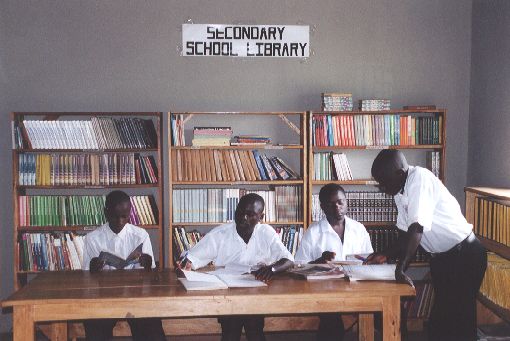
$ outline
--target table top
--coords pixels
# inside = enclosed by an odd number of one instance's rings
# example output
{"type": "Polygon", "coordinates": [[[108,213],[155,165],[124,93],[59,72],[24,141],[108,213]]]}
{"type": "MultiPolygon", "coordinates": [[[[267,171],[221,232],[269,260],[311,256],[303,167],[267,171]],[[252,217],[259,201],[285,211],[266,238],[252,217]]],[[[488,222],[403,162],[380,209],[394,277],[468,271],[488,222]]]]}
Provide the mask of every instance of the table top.
{"type": "Polygon", "coordinates": [[[225,297],[238,298],[249,296],[252,300],[254,295],[274,296],[281,299],[287,297],[294,299],[301,297],[310,298],[311,295],[317,298],[334,296],[338,298],[408,296],[415,296],[415,289],[409,286],[390,281],[368,281],[350,282],[344,279],[317,281],[309,281],[295,278],[288,274],[281,274],[276,276],[267,287],[249,288],[233,288],[221,290],[203,291],[187,291],[177,279],[176,273],[168,269],[149,272],[143,270],[126,270],[104,271],[92,274],[88,271],[64,271],[40,273],[24,287],[3,301],[1,306],[6,307],[34,304],[76,303],[76,300],[87,301],[116,301],[137,300],[178,298],[182,300],[200,298],[204,299],[209,298],[220,299],[225,297]]]}

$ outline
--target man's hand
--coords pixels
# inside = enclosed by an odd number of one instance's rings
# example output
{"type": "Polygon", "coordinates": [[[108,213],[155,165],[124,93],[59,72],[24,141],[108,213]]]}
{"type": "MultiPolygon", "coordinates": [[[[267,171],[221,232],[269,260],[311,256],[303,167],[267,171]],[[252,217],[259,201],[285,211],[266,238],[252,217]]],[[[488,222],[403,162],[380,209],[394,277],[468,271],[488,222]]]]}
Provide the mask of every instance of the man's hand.
{"type": "Polygon", "coordinates": [[[413,281],[403,272],[401,268],[397,266],[396,270],[395,271],[395,276],[397,283],[401,283],[410,285],[410,286],[414,287],[413,281]]]}
{"type": "Polygon", "coordinates": [[[98,257],[93,257],[95,258],[92,258],[89,265],[90,271],[90,272],[95,273],[93,272],[98,272],[102,270],[105,264],[105,262],[100,260],[98,257]]]}
{"type": "Polygon", "coordinates": [[[256,279],[259,280],[266,282],[267,282],[273,278],[274,273],[272,270],[272,266],[268,265],[270,266],[266,266],[262,267],[254,272],[253,273],[256,279]]]}
{"type": "Polygon", "coordinates": [[[139,258],[140,265],[146,270],[150,271],[152,267],[152,258],[150,255],[142,253],[139,258]]]}
{"type": "Polygon", "coordinates": [[[335,258],[336,254],[335,252],[328,251],[324,251],[321,256],[312,262],[310,263],[315,264],[324,264],[328,262],[328,261],[332,261],[335,258]]]}
{"type": "Polygon", "coordinates": [[[368,256],[366,261],[362,264],[382,264],[387,262],[387,256],[384,254],[380,252],[374,252],[368,256]]]}

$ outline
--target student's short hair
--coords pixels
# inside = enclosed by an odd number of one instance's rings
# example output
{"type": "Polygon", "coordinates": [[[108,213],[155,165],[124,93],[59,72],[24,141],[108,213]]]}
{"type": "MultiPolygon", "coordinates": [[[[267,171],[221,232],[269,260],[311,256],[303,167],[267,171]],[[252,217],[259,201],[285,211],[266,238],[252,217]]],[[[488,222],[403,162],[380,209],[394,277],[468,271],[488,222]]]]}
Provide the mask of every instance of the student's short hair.
{"type": "Polygon", "coordinates": [[[237,209],[243,209],[247,207],[247,206],[256,202],[260,202],[261,203],[263,208],[265,207],[265,203],[263,198],[259,195],[255,193],[250,193],[241,197],[237,206],[237,209]]]}
{"type": "Polygon", "coordinates": [[[390,170],[398,169],[405,166],[407,167],[407,161],[404,155],[400,150],[392,149],[385,149],[380,151],[374,160],[372,165],[371,170],[372,177],[377,178],[390,170]]]}
{"type": "Polygon", "coordinates": [[[125,202],[131,203],[129,195],[122,191],[118,190],[109,193],[106,197],[105,203],[105,207],[107,210],[115,208],[118,205],[125,202]]]}
{"type": "Polygon", "coordinates": [[[332,195],[338,192],[339,191],[343,193],[345,196],[345,191],[343,187],[337,184],[333,183],[330,183],[325,185],[320,189],[319,196],[319,200],[321,204],[325,203],[329,198],[332,195]]]}

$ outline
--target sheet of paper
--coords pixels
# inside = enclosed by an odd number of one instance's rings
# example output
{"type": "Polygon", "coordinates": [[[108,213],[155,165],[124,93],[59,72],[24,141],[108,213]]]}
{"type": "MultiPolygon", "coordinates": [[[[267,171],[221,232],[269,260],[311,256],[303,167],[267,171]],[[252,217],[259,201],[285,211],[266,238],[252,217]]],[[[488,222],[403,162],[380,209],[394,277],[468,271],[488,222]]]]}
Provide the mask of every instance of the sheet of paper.
{"type": "Polygon", "coordinates": [[[249,274],[235,275],[224,274],[222,275],[218,275],[218,278],[222,280],[228,287],[233,288],[237,288],[258,287],[263,287],[268,285],[263,282],[256,279],[253,275],[249,274]]]}
{"type": "Polygon", "coordinates": [[[193,281],[200,282],[218,283],[222,283],[216,276],[211,274],[193,271],[182,270],[182,271],[185,276],[187,280],[193,282],[193,281]]]}
{"type": "Polygon", "coordinates": [[[217,282],[219,283],[213,282],[191,281],[188,280],[184,278],[178,278],[178,279],[183,285],[187,291],[213,290],[225,289],[229,289],[227,285],[221,281],[217,282]]]}
{"type": "Polygon", "coordinates": [[[395,274],[396,264],[379,264],[377,265],[344,265],[343,268],[345,273],[349,278],[351,280],[395,280],[395,274]]]}

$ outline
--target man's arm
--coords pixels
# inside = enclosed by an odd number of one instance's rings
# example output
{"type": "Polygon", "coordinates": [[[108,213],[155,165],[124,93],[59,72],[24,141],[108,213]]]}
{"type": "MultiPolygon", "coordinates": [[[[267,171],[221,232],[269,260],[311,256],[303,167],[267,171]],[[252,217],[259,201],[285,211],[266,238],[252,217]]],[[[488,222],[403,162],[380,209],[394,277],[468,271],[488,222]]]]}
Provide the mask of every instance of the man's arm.
{"type": "Polygon", "coordinates": [[[417,222],[410,225],[407,232],[399,239],[400,248],[399,259],[395,272],[395,275],[397,282],[406,283],[413,286],[413,281],[403,272],[406,271],[411,260],[415,254],[418,247],[420,243],[423,233],[423,227],[417,222]]]}
{"type": "Polygon", "coordinates": [[[283,258],[278,261],[272,264],[273,265],[268,265],[261,268],[254,272],[255,278],[259,280],[261,280],[265,282],[270,280],[276,272],[277,273],[282,272],[288,269],[293,266],[294,262],[286,258],[283,258]]]}

